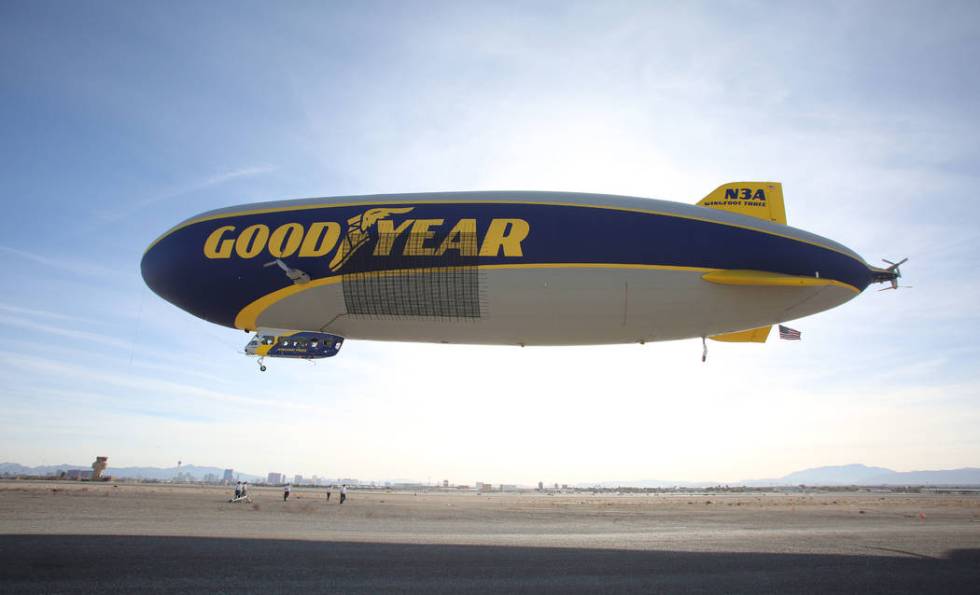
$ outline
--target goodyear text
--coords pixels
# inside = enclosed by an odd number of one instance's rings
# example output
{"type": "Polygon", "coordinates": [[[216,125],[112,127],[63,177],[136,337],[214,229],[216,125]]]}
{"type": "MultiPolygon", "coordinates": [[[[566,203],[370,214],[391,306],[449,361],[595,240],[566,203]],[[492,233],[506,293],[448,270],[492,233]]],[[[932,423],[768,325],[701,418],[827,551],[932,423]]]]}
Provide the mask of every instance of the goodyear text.
{"type": "Polygon", "coordinates": [[[517,218],[493,218],[482,235],[478,237],[477,219],[461,218],[456,220],[407,218],[396,221],[388,217],[393,214],[405,214],[413,208],[397,209],[371,209],[348,220],[345,230],[335,221],[321,221],[308,223],[290,222],[273,227],[260,223],[243,226],[229,224],[218,227],[211,231],[204,243],[203,254],[207,259],[229,259],[236,256],[243,259],[261,257],[286,258],[290,257],[311,258],[331,256],[330,268],[335,271],[340,269],[354,253],[373,241],[372,255],[377,256],[390,256],[398,243],[402,256],[440,256],[452,252],[462,256],[497,257],[523,257],[522,243],[530,233],[530,225],[526,220],[517,218]]]}

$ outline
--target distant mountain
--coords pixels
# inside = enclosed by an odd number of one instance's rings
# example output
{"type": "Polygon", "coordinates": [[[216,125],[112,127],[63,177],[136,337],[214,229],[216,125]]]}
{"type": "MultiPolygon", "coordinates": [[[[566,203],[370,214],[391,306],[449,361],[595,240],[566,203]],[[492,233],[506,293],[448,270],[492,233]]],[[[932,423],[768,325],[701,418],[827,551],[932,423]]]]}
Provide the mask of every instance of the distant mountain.
{"type": "MultiPolygon", "coordinates": [[[[899,472],[887,468],[867,466],[862,464],[818,467],[794,472],[780,478],[747,480],[724,484],[725,485],[742,485],[750,487],[766,487],[803,485],[816,486],[855,485],[954,485],[961,486],[980,485],[980,468],[966,468],[947,470],[934,470],[899,472]]],[[[697,488],[716,486],[719,482],[686,482],[655,480],[633,480],[629,481],[606,481],[593,484],[577,484],[583,488],[595,486],[606,488],[626,487],[639,488],[668,488],[672,487],[697,488]]]]}
{"type": "Polygon", "coordinates": [[[0,464],[0,475],[4,474],[17,475],[37,475],[42,476],[52,474],[56,474],[69,469],[91,469],[91,465],[72,465],[66,464],[29,467],[14,463],[5,462],[0,464]]]}
{"type": "Polygon", "coordinates": [[[896,472],[871,478],[861,483],[887,485],[956,485],[960,486],[973,485],[980,485],[980,468],[960,468],[960,469],[925,471],[896,472]]]}
{"type": "MultiPolygon", "coordinates": [[[[695,482],[647,479],[641,480],[608,481],[575,484],[577,488],[599,487],[608,489],[620,487],[627,488],[702,488],[723,485],[758,487],[807,485],[811,486],[858,485],[935,485],[980,486],[980,468],[969,468],[899,472],[887,468],[867,466],[862,464],[817,467],[794,472],[780,478],[748,480],[728,483],[707,481],[695,482]]],[[[209,473],[221,478],[225,469],[209,466],[183,465],[179,467],[109,467],[105,473],[115,478],[123,478],[167,481],[172,479],[179,473],[188,474],[195,480],[201,481],[209,473]]],[[[63,464],[32,467],[7,462],[0,464],[0,475],[55,475],[69,469],[91,469],[90,464],[80,465],[63,464]]],[[[236,478],[251,482],[263,481],[266,477],[245,473],[235,472],[236,478]]],[[[389,480],[393,483],[416,483],[416,480],[389,480]]]]}
{"type": "Polygon", "coordinates": [[[980,485],[980,468],[966,468],[947,470],[932,470],[900,472],[880,467],[871,467],[859,464],[819,467],[791,473],[775,481],[779,485],[951,485],[980,485]]]}
{"type": "MultiPolygon", "coordinates": [[[[189,465],[183,465],[179,467],[162,468],[154,467],[109,467],[105,470],[104,474],[121,479],[125,478],[166,481],[172,479],[179,473],[189,474],[194,480],[203,480],[206,475],[213,474],[220,479],[223,475],[225,469],[216,467],[189,465]]],[[[0,463],[0,474],[45,476],[46,475],[56,475],[63,471],[70,469],[91,469],[91,464],[73,465],[66,464],[31,467],[24,466],[16,463],[0,463]]],[[[253,482],[266,478],[255,475],[235,471],[235,477],[244,480],[253,482]]]]}
{"type": "Polygon", "coordinates": [[[883,477],[895,474],[893,470],[881,467],[871,467],[860,464],[850,464],[848,465],[817,467],[794,472],[782,477],[779,481],[784,485],[846,485],[861,484],[874,477],[883,477]]]}

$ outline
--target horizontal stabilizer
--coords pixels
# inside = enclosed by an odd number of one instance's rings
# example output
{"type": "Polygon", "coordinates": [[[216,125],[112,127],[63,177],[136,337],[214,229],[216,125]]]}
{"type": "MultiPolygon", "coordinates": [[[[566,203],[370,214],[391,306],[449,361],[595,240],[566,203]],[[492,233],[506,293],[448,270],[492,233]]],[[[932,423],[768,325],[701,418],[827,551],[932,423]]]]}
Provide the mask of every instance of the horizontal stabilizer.
{"type": "Polygon", "coordinates": [[[718,187],[699,202],[698,206],[727,211],[749,216],[785,225],[787,221],[785,211],[781,183],[775,182],[731,182],[718,187]]]}
{"type": "Polygon", "coordinates": [[[729,342],[753,342],[762,343],[766,342],[772,327],[769,326],[752,329],[736,332],[710,336],[709,338],[716,341],[729,342]]]}
{"type": "Polygon", "coordinates": [[[815,277],[789,275],[764,271],[742,270],[722,270],[706,273],[702,277],[705,281],[722,285],[745,286],[792,287],[820,287],[834,285],[842,285],[839,281],[815,277]]]}

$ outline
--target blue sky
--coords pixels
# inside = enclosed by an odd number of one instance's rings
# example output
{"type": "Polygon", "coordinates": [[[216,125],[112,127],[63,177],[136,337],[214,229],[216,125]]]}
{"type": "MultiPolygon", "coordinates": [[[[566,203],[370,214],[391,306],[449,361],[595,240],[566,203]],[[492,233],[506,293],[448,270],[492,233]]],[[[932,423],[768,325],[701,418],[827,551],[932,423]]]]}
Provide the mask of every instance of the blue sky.
{"type": "Polygon", "coordinates": [[[978,201],[980,9],[972,2],[927,2],[443,3],[77,3],[16,1],[0,5],[0,266],[0,353],[6,366],[0,385],[0,459],[30,464],[81,463],[105,453],[113,465],[193,463],[330,476],[536,483],[648,478],[725,481],[776,476],[811,465],[863,462],[902,470],[980,466],[979,267],[978,201]],[[155,237],[182,219],[208,209],[265,200],[364,193],[504,189],[563,190],[646,196],[693,203],[721,182],[752,179],[783,181],[790,224],[838,240],[869,259],[909,257],[906,291],[865,294],[840,308],[797,322],[805,341],[757,346],[714,344],[704,366],[698,341],[623,346],[527,349],[349,342],[339,357],[319,363],[275,362],[264,375],[241,352],[247,336],[197,320],[149,293],[138,274],[141,253],[155,237]]]}

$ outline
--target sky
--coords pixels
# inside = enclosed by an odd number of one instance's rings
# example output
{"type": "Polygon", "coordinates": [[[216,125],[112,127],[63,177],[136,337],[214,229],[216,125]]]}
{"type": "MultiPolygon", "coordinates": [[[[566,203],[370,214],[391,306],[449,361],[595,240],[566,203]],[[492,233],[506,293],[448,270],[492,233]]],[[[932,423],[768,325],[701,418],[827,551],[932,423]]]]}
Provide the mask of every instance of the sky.
{"type": "Polygon", "coordinates": [[[32,465],[88,462],[107,454],[111,466],[196,464],[327,477],[537,484],[649,479],[724,482],[780,476],[807,467],[858,462],[902,471],[980,466],[980,241],[977,187],[980,182],[980,5],[969,2],[794,2],[91,2],[9,0],[0,4],[0,273],[0,460],[32,465]],[[712,344],[705,364],[698,339],[641,345],[526,348],[348,341],[339,356],[315,363],[270,360],[265,374],[242,351],[248,336],[195,318],[157,297],[143,284],[138,267],[145,247],[174,224],[203,211],[235,204],[315,196],[461,190],[552,190],[631,195],[694,203],[719,184],[739,180],[782,181],[790,224],[841,242],[873,264],[906,257],[902,291],[868,291],[841,307],[793,323],[803,342],[771,341],[763,345],[712,344]]]}

